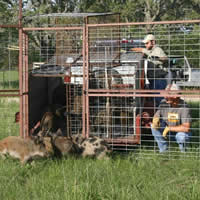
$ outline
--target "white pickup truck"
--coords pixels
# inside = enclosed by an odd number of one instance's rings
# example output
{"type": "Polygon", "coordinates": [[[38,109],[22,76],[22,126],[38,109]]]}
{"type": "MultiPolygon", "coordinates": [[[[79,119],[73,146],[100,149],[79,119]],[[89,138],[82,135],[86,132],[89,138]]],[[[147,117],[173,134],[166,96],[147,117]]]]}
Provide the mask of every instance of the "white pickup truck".
{"type": "Polygon", "coordinates": [[[200,73],[200,69],[192,69],[188,60],[186,56],[170,56],[170,65],[172,76],[172,81],[173,81],[178,85],[183,88],[184,87],[200,87],[200,79],[199,81],[200,73]]]}

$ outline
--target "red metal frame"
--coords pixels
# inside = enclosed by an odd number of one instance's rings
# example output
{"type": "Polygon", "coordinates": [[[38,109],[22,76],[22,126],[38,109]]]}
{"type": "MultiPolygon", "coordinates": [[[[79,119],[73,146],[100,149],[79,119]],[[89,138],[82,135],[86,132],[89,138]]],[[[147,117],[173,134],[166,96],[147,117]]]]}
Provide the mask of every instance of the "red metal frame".
{"type": "Polygon", "coordinates": [[[23,85],[23,78],[22,80],[23,75],[23,71],[22,67],[23,63],[23,38],[22,34],[23,36],[22,27],[22,0],[20,0],[19,3],[19,85],[20,101],[20,118],[19,122],[20,128],[20,136],[23,137],[24,137],[24,133],[23,128],[24,124],[23,123],[23,89],[22,91],[23,85]]]}
{"type": "MultiPolygon", "coordinates": [[[[83,56],[83,84],[82,103],[83,107],[82,111],[82,134],[88,138],[90,133],[89,126],[90,128],[89,119],[89,97],[95,96],[124,97],[149,97],[162,96],[166,94],[161,90],[156,90],[158,94],[154,94],[155,90],[129,90],[124,89],[112,90],[99,90],[89,89],[89,50],[89,40],[88,33],[90,27],[100,27],[123,26],[137,25],[158,24],[169,24],[200,23],[200,20],[169,21],[151,22],[144,22],[122,23],[94,24],[88,24],[88,17],[85,18],[85,23],[83,27],[34,27],[28,28],[26,27],[22,28],[22,0],[19,0],[19,25],[0,25],[0,27],[12,27],[19,28],[19,90],[8,90],[8,92],[19,92],[19,94],[6,94],[8,95],[16,96],[20,96],[20,137],[28,137],[29,133],[28,124],[29,119],[28,118],[29,114],[28,107],[28,37],[26,32],[31,31],[48,31],[55,30],[53,31],[64,30],[78,30],[83,31],[83,48],[82,52],[83,56]]],[[[140,144],[142,116],[140,114],[136,116],[136,134],[132,138],[114,139],[107,139],[108,142],[114,144],[118,145],[127,144],[140,144]]],[[[199,98],[200,90],[193,90],[191,95],[188,95],[191,91],[187,91],[187,97],[199,98]]],[[[184,96],[184,94],[180,94],[176,96],[184,96]]],[[[4,96],[5,94],[1,95],[0,96],[4,96]]]]}

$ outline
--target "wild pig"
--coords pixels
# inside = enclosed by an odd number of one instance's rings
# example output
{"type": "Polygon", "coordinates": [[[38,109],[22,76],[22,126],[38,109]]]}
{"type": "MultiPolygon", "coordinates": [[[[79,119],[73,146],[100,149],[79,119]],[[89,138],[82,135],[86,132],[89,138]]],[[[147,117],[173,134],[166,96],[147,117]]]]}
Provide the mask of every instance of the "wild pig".
{"type": "Polygon", "coordinates": [[[21,136],[9,136],[1,140],[0,141],[0,155],[4,156],[7,155],[8,155],[14,158],[19,159],[22,164],[24,164],[38,157],[48,157],[50,156],[52,152],[52,148],[48,148],[48,146],[44,144],[48,141],[38,141],[34,139],[29,138],[25,139],[20,137],[21,136]]]}

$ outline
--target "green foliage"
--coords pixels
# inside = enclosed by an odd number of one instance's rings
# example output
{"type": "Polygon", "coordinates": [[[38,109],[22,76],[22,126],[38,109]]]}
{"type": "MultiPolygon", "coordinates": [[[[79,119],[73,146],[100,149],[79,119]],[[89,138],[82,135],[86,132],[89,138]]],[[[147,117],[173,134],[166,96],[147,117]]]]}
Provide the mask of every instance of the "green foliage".
{"type": "MultiPolygon", "coordinates": [[[[61,0],[32,0],[28,1],[23,1],[23,15],[27,17],[36,15],[41,14],[56,13],[79,12],[118,12],[122,13],[122,21],[152,21],[169,20],[192,19],[199,18],[199,14],[200,8],[198,0],[168,0],[170,1],[161,0],[157,1],[153,0],[134,0],[136,1],[128,0],[61,0]]],[[[18,0],[6,1],[4,0],[0,2],[0,11],[2,11],[0,15],[0,21],[8,23],[16,22],[18,14],[18,0]]]]}

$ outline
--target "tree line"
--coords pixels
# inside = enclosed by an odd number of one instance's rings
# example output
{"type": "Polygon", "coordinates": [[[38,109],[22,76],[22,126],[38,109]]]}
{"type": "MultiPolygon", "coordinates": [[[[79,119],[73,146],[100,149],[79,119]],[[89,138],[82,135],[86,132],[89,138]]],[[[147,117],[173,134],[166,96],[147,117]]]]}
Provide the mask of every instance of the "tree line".
{"type": "MultiPolygon", "coordinates": [[[[23,16],[23,22],[25,25],[29,24],[34,27],[34,23],[38,23],[37,21],[33,23],[32,17],[43,14],[60,13],[104,13],[109,12],[116,13],[120,13],[120,22],[150,22],[157,21],[176,20],[180,20],[199,19],[200,7],[199,0],[130,0],[22,0],[23,16]]],[[[12,29],[12,34],[9,30],[0,28],[0,37],[1,41],[0,54],[7,59],[0,59],[0,67],[2,70],[2,66],[13,65],[17,65],[17,58],[18,54],[17,49],[13,49],[16,51],[9,51],[9,58],[7,57],[8,53],[8,47],[10,43],[17,46],[18,44],[18,34],[17,29],[12,29]]],[[[0,0],[0,24],[18,24],[19,0],[0,0]]],[[[45,47],[50,44],[45,44],[45,40],[40,41],[37,35],[32,35],[30,37],[34,46],[40,47],[41,45],[45,47]]],[[[52,35],[48,35],[49,39],[52,35]]],[[[51,41],[50,39],[47,41],[51,41]]]]}
{"type": "MultiPolygon", "coordinates": [[[[200,9],[200,5],[199,0],[136,0],[23,0],[23,17],[34,16],[40,14],[58,13],[79,12],[98,12],[96,13],[105,12],[120,12],[122,22],[131,22],[146,21],[150,22],[154,21],[173,20],[195,19],[199,18],[200,9]]],[[[18,6],[19,0],[0,0],[0,24],[10,23],[16,22],[18,14],[18,6]]]]}

